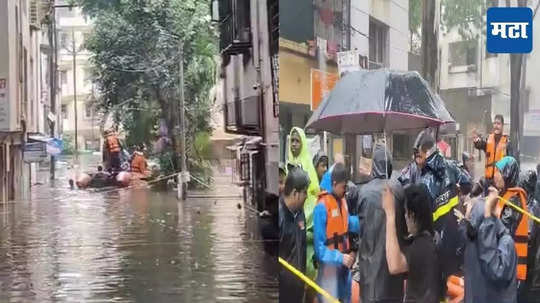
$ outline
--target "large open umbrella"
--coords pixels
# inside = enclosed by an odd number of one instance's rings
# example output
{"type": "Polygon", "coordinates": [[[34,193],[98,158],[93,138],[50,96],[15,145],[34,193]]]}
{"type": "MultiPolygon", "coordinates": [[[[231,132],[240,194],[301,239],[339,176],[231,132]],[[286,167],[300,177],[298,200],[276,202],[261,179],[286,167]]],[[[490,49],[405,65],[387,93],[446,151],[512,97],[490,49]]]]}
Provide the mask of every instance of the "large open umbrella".
{"type": "Polygon", "coordinates": [[[317,131],[326,131],[338,134],[364,134],[400,130],[420,129],[428,127],[433,127],[455,122],[438,95],[432,92],[427,83],[417,72],[402,72],[380,69],[381,70],[360,71],[349,73],[342,78],[313,114],[305,127],[317,131]]]}

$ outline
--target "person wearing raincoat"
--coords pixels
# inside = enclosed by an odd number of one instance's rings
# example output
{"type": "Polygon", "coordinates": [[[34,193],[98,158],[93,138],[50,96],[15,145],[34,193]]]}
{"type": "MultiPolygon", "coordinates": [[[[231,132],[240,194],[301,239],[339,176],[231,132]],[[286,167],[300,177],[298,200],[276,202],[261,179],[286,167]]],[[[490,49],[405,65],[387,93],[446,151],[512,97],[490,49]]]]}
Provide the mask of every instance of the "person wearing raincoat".
{"type": "Polygon", "coordinates": [[[537,177],[540,176],[540,164],[538,164],[536,168],[537,179],[534,193],[535,199],[540,202],[540,178],[537,177]]]}
{"type": "MultiPolygon", "coordinates": [[[[470,186],[471,182],[470,177],[466,174],[452,161],[446,160],[437,150],[434,137],[427,130],[423,130],[417,137],[414,144],[414,160],[402,172],[398,179],[403,186],[410,184],[425,184],[432,200],[431,210],[433,214],[434,229],[439,261],[441,267],[442,281],[446,281],[449,276],[461,273],[460,267],[463,262],[463,255],[462,251],[465,244],[458,228],[457,219],[453,211],[459,204],[459,187],[465,188],[470,186]]],[[[442,293],[446,293],[446,283],[440,285],[443,289],[442,293]]]]}
{"type": "Polygon", "coordinates": [[[318,177],[312,162],[312,157],[308,149],[307,140],[304,132],[301,128],[293,127],[290,133],[290,138],[288,156],[288,165],[298,166],[307,172],[310,179],[306,200],[304,204],[304,213],[306,220],[306,241],[307,245],[306,254],[306,275],[314,281],[316,277],[316,271],[313,262],[313,257],[314,253],[313,248],[313,211],[316,205],[318,195],[320,191],[318,181],[318,177]]]}
{"type": "MultiPolygon", "coordinates": [[[[390,275],[386,259],[386,234],[385,230],[386,222],[386,216],[382,204],[382,193],[392,172],[392,157],[383,145],[377,144],[374,149],[372,170],[371,175],[373,179],[361,187],[359,192],[358,203],[358,214],[363,226],[361,234],[359,235],[360,241],[358,252],[358,262],[355,266],[359,273],[358,279],[360,290],[361,302],[365,303],[386,302],[402,302],[403,296],[403,275],[390,275]]],[[[406,228],[401,216],[396,216],[396,221],[401,221],[398,239],[402,239],[406,228]]],[[[396,207],[399,211],[403,199],[398,200],[396,207]]]]}
{"type": "Polygon", "coordinates": [[[466,239],[464,258],[465,286],[465,303],[491,302],[506,303],[517,303],[517,282],[516,271],[518,259],[514,246],[514,240],[509,231],[495,213],[496,205],[498,201],[498,191],[490,186],[490,194],[484,199],[478,199],[472,202],[468,208],[465,220],[461,220],[460,227],[466,239]]]}
{"type": "Polygon", "coordinates": [[[514,238],[516,251],[518,257],[517,272],[517,277],[519,284],[520,293],[523,288],[527,273],[528,243],[528,218],[517,210],[507,205],[505,200],[521,208],[528,212],[526,196],[526,192],[522,188],[518,187],[519,173],[519,165],[513,157],[507,156],[499,160],[495,165],[495,171],[493,181],[494,187],[499,191],[500,195],[503,199],[500,199],[496,206],[496,214],[514,238]]]}
{"type": "MultiPolygon", "coordinates": [[[[524,288],[521,294],[519,302],[522,303],[536,302],[540,296],[540,225],[531,219],[529,219],[529,239],[528,250],[527,275],[524,288]]],[[[525,190],[527,194],[527,206],[530,213],[539,218],[540,218],[540,204],[535,194],[535,188],[538,181],[536,171],[530,170],[521,175],[520,178],[519,186],[525,190]]]]}
{"type": "MultiPolygon", "coordinates": [[[[356,258],[354,250],[351,249],[350,233],[354,233],[358,234],[360,230],[360,224],[357,216],[350,216],[348,212],[345,196],[347,185],[347,172],[343,164],[339,163],[334,166],[332,174],[332,192],[322,192],[319,197],[319,202],[315,208],[313,216],[314,232],[314,243],[316,262],[318,270],[317,279],[317,283],[330,294],[342,302],[348,303],[351,296],[351,274],[350,269],[354,263],[356,258]]],[[[320,295],[319,302],[326,302],[320,295]]]]}

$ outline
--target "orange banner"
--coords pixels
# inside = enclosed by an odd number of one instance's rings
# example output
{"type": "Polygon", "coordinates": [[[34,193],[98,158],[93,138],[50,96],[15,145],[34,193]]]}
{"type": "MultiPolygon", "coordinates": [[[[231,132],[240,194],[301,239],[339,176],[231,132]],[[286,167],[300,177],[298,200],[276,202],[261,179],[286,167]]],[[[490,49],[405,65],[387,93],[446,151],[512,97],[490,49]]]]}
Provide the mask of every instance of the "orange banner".
{"type": "Polygon", "coordinates": [[[315,69],[311,69],[311,109],[312,111],[316,110],[319,105],[322,101],[327,95],[334,87],[336,83],[339,79],[338,74],[325,72],[315,69]]]}

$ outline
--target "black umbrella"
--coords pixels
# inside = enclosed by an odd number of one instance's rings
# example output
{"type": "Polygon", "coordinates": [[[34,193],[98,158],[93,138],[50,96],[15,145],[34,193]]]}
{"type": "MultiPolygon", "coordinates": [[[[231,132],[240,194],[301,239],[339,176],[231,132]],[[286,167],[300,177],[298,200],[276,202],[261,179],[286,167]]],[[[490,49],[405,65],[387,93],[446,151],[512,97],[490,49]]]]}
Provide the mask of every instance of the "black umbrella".
{"type": "Polygon", "coordinates": [[[306,128],[318,131],[327,131],[337,134],[364,134],[400,130],[421,129],[455,122],[451,115],[446,109],[443,102],[438,95],[432,92],[427,83],[417,72],[400,72],[381,69],[352,72],[346,75],[339,81],[329,95],[316,110],[308,121],[306,128]]]}

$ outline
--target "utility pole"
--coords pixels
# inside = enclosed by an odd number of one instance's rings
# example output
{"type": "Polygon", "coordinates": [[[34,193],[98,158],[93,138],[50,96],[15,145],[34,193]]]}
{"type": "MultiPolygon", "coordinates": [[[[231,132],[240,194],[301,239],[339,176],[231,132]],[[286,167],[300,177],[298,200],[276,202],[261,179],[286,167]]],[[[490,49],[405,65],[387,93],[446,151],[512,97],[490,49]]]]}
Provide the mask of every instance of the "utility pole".
{"type": "MultiPolygon", "coordinates": [[[[56,24],[56,11],[55,2],[56,1],[52,0],[51,14],[50,18],[50,22],[48,27],[49,49],[50,49],[49,56],[49,72],[50,94],[50,111],[54,116],[54,121],[50,121],[50,133],[51,137],[55,137],[55,131],[56,121],[58,121],[56,109],[57,72],[57,63],[56,59],[57,55],[56,24]]],[[[55,180],[55,162],[56,160],[54,155],[50,155],[50,180],[55,180]]]]}
{"type": "Polygon", "coordinates": [[[430,84],[431,88],[436,92],[438,92],[438,81],[437,77],[438,59],[438,34],[440,2],[439,0],[423,0],[422,31],[421,57],[422,63],[422,75],[426,81],[430,84]]]}
{"type": "MultiPolygon", "coordinates": [[[[510,94],[511,92],[510,101],[510,142],[513,154],[512,156],[520,163],[520,144],[522,125],[523,121],[520,119],[521,113],[521,98],[520,94],[522,77],[522,67],[524,55],[520,53],[513,54],[510,54],[510,94]]],[[[527,7],[527,2],[525,1],[518,2],[518,7],[527,7]]],[[[506,6],[510,6],[509,0],[506,6]]]]}
{"type": "Polygon", "coordinates": [[[75,121],[74,119],[75,125],[74,124],[75,130],[75,161],[77,165],[78,163],[78,121],[77,98],[77,91],[76,82],[77,78],[76,61],[77,52],[75,40],[75,35],[74,28],[72,28],[72,45],[73,67],[73,84],[74,92],[73,90],[74,108],[74,114],[75,121]]]}
{"type": "Polygon", "coordinates": [[[181,164],[181,171],[179,180],[178,185],[178,198],[186,201],[187,191],[187,173],[188,175],[186,164],[185,137],[185,117],[184,94],[184,86],[183,55],[183,41],[180,41],[179,48],[179,89],[179,95],[180,99],[179,108],[180,119],[179,123],[180,131],[180,142],[181,164]]]}

